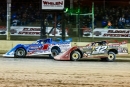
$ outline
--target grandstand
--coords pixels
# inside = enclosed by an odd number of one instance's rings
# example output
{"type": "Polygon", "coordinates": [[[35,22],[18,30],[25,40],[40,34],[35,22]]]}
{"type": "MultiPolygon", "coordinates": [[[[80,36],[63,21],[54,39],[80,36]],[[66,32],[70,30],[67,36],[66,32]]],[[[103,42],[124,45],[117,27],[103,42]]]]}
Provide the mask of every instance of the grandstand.
{"type": "MultiPolygon", "coordinates": [[[[95,6],[95,23],[96,27],[103,27],[108,23],[106,22],[111,21],[113,27],[116,28],[128,28],[128,27],[130,24],[130,13],[129,0],[124,1],[126,0],[121,1],[121,0],[116,1],[112,1],[110,0],[105,2],[105,3],[101,0],[100,1],[96,0],[88,1],[90,0],[80,0],[80,5],[81,9],[84,9],[84,12],[89,13],[91,10],[91,3],[94,2],[95,6]],[[122,25],[120,21],[119,22],[120,18],[124,15],[125,22],[122,25]]],[[[11,13],[11,25],[14,26],[40,26],[40,6],[40,2],[37,0],[12,0],[11,13]],[[17,24],[13,24],[13,22],[17,22],[17,24]]],[[[7,8],[6,4],[6,0],[2,0],[4,1],[0,2],[0,26],[5,26],[6,24],[6,8],[7,8]]],[[[81,26],[83,25],[87,25],[85,26],[90,27],[91,25],[91,18],[84,16],[86,17],[81,17],[80,21],[81,26]]],[[[55,20],[55,13],[46,13],[46,17],[48,21],[50,26],[54,24],[55,20]]],[[[66,18],[66,25],[67,23],[72,24],[76,24],[75,22],[75,18],[67,15],[66,18]]],[[[65,0],[65,7],[70,7],[70,2],[69,0],[65,0]]],[[[61,19],[61,15],[60,13],[58,14],[57,12],[56,17],[59,22],[61,19]]],[[[74,7],[78,6],[77,1],[78,0],[74,0],[73,7],[76,8],[74,7]]]]}

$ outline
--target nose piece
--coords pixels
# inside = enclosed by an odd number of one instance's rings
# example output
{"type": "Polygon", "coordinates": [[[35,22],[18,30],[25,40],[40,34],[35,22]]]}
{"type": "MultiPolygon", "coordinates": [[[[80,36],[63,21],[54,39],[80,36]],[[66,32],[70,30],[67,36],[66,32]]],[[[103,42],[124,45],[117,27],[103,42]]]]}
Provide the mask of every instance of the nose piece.
{"type": "Polygon", "coordinates": [[[61,55],[58,55],[53,58],[56,60],[60,60],[61,55]]]}

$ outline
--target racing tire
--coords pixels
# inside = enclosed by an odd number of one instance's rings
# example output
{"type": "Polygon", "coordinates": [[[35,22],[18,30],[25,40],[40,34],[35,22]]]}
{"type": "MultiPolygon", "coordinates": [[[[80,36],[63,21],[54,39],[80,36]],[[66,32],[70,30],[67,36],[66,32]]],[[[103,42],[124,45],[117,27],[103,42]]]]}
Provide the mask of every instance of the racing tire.
{"type": "Polygon", "coordinates": [[[22,58],[26,57],[26,52],[24,48],[20,48],[16,49],[16,50],[14,54],[14,57],[18,58],[22,58]]]}
{"type": "Polygon", "coordinates": [[[78,61],[81,57],[81,55],[79,51],[73,51],[70,55],[70,60],[74,61],[78,61]]]}
{"type": "Polygon", "coordinates": [[[59,55],[59,51],[56,49],[52,49],[51,51],[51,55],[50,53],[49,57],[54,59],[55,56],[59,55]]]}
{"type": "Polygon", "coordinates": [[[104,61],[111,62],[115,61],[116,57],[115,53],[113,52],[109,52],[108,55],[109,56],[105,58],[101,58],[101,61],[104,61]]]}

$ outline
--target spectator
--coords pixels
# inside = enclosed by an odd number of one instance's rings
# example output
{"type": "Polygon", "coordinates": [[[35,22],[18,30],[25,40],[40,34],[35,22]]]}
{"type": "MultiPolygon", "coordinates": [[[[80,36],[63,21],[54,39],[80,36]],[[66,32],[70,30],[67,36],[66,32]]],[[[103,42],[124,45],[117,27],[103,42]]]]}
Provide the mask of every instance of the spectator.
{"type": "Polygon", "coordinates": [[[113,29],[113,27],[111,21],[108,21],[107,24],[108,25],[104,27],[107,29],[113,29]]]}
{"type": "Polygon", "coordinates": [[[21,26],[25,26],[27,22],[27,19],[26,18],[22,18],[21,21],[21,26]]]}
{"type": "Polygon", "coordinates": [[[107,25],[107,20],[103,19],[102,22],[102,27],[108,26],[107,25]]]}
{"type": "Polygon", "coordinates": [[[125,21],[127,27],[128,26],[130,25],[130,20],[129,22],[128,16],[125,21]]]}
{"type": "Polygon", "coordinates": [[[124,28],[125,26],[125,18],[123,14],[119,19],[119,24],[120,28],[124,28]]]}
{"type": "Polygon", "coordinates": [[[115,20],[113,23],[113,28],[118,29],[118,20],[115,20]]]}
{"type": "Polygon", "coordinates": [[[62,23],[58,22],[57,27],[57,29],[61,29],[61,24],[62,23]]]}
{"type": "Polygon", "coordinates": [[[12,26],[17,26],[18,25],[20,21],[18,19],[14,18],[12,22],[12,26]]]}
{"type": "MultiPolygon", "coordinates": [[[[113,21],[112,22],[114,28],[126,28],[125,25],[128,25],[130,21],[130,8],[128,6],[124,6],[124,7],[120,5],[121,6],[113,6],[110,4],[109,3],[109,7],[107,3],[104,9],[102,9],[103,7],[99,5],[95,4],[94,12],[97,26],[95,27],[103,27],[107,26],[107,20],[113,21]],[[119,18],[120,14],[124,14],[121,17],[120,16],[119,18]],[[119,20],[115,22],[117,23],[114,23],[116,19],[117,20],[119,20]],[[103,21],[102,18],[102,17],[104,17],[103,21]],[[100,23],[100,26],[97,25],[100,23]],[[117,26],[118,24],[118,27],[117,26]]],[[[32,24],[36,24],[41,23],[36,21],[40,21],[40,15],[39,6],[39,2],[36,0],[29,1],[23,0],[19,2],[19,0],[12,0],[11,8],[12,20],[11,18],[12,22],[16,19],[20,21],[17,23],[15,22],[11,24],[15,25],[19,25],[19,23],[23,26],[32,24]]],[[[2,0],[4,1],[0,2],[0,20],[6,24],[6,13],[7,15],[6,10],[6,0],[2,0]]],[[[81,22],[87,24],[88,27],[92,27],[92,25],[91,18],[87,18],[88,16],[88,15],[84,17],[83,16],[79,16],[82,18],[80,19],[81,21],[81,22]],[[82,19],[85,19],[85,21],[83,21],[82,19]]],[[[66,22],[67,20],[69,24],[76,24],[76,17],[73,15],[67,15],[66,18],[66,22]]],[[[51,13],[51,11],[46,14],[48,14],[47,19],[49,23],[49,25],[51,25],[50,23],[55,22],[54,17],[55,14],[51,13]]],[[[81,11],[82,9],[86,12],[84,13],[90,13],[91,11],[91,6],[87,6],[88,5],[84,6],[81,6],[81,11]],[[87,7],[85,8],[83,7],[87,7]],[[87,8],[87,10],[85,9],[87,8]]],[[[62,18],[61,13],[57,14],[57,21],[61,21],[62,18]]]]}

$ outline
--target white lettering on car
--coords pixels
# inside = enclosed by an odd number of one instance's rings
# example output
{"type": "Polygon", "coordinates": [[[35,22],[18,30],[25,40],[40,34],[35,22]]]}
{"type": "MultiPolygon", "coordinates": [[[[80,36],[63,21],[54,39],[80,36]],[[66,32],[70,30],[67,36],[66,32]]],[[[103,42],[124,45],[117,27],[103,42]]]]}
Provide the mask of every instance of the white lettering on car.
{"type": "Polygon", "coordinates": [[[102,53],[104,53],[107,48],[107,46],[98,46],[94,48],[93,54],[102,53]]]}

